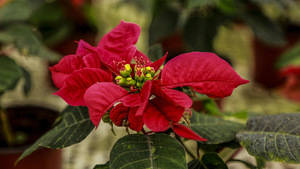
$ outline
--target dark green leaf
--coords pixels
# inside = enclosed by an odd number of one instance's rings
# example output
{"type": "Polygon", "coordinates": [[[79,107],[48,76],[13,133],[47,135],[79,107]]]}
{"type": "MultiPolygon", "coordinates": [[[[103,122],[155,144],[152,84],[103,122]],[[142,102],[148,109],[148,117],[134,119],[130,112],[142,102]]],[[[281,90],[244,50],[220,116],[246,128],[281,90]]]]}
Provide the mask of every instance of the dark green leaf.
{"type": "Polygon", "coordinates": [[[213,5],[217,5],[215,4],[219,1],[217,0],[188,0],[188,6],[189,8],[202,7],[213,5]]]}
{"type": "Polygon", "coordinates": [[[193,160],[188,163],[188,169],[205,169],[202,165],[200,161],[197,159],[193,160]]]}
{"type": "Polygon", "coordinates": [[[184,39],[190,50],[196,50],[205,52],[206,51],[213,51],[213,41],[216,35],[218,27],[221,25],[222,21],[219,16],[219,15],[215,14],[211,15],[203,16],[197,13],[193,13],[195,14],[190,15],[185,24],[184,29],[183,36],[184,34],[184,39]]]}
{"type": "Polygon", "coordinates": [[[236,14],[237,10],[237,6],[236,5],[235,0],[219,0],[217,3],[217,7],[224,13],[228,15],[232,15],[236,14]]]}
{"type": "Polygon", "coordinates": [[[163,57],[163,50],[161,44],[155,44],[153,45],[149,48],[148,55],[151,61],[154,62],[162,57],[163,57]]]}
{"type": "Polygon", "coordinates": [[[266,165],[266,160],[262,159],[264,158],[256,157],[257,168],[260,169],[264,169],[266,165]]]}
{"type": "Polygon", "coordinates": [[[2,7],[0,9],[0,23],[16,21],[23,21],[29,18],[32,12],[32,8],[31,8],[28,0],[12,0],[6,4],[2,7]]]}
{"type": "Polygon", "coordinates": [[[264,42],[269,44],[272,45],[284,45],[286,42],[283,32],[279,26],[268,18],[262,13],[260,11],[256,11],[254,12],[250,12],[241,14],[242,19],[246,22],[246,24],[250,26],[250,27],[258,38],[264,42]]]}
{"type": "Polygon", "coordinates": [[[53,61],[53,60],[57,60],[59,58],[58,54],[55,53],[50,50],[45,46],[43,44],[41,40],[39,39],[38,34],[33,28],[27,25],[23,24],[15,24],[7,27],[5,27],[5,29],[0,32],[0,42],[5,43],[11,43],[24,55],[29,55],[38,56],[53,61]]]}
{"type": "Polygon", "coordinates": [[[62,118],[58,124],[51,130],[44,135],[33,144],[32,146],[25,150],[18,160],[19,161],[29,155],[40,147],[52,148],[55,149],[67,147],[80,142],[89,135],[90,132],[94,129],[94,125],[90,122],[88,111],[86,107],[72,107],[70,106],[66,108],[62,114],[62,118]]]}
{"type": "Polygon", "coordinates": [[[239,162],[243,164],[250,169],[257,169],[257,167],[250,163],[246,161],[237,159],[232,159],[227,162],[239,162]]]}
{"type": "Polygon", "coordinates": [[[109,162],[105,163],[107,164],[96,165],[93,169],[109,169],[110,167],[109,166],[109,162]]]}
{"type": "Polygon", "coordinates": [[[23,74],[23,76],[25,80],[23,88],[23,91],[26,96],[28,96],[30,90],[32,86],[31,80],[31,76],[30,74],[25,68],[21,67],[23,74]]]}
{"type": "Polygon", "coordinates": [[[217,152],[225,148],[229,148],[234,149],[240,148],[241,146],[235,139],[234,141],[218,144],[205,144],[198,142],[198,148],[205,152],[217,152]]]}
{"type": "Polygon", "coordinates": [[[179,11],[172,7],[171,7],[164,3],[158,3],[160,2],[159,0],[154,9],[154,12],[152,20],[150,24],[149,31],[149,44],[151,45],[174,33],[176,29],[179,17],[179,11]]]}
{"type": "Polygon", "coordinates": [[[217,144],[229,142],[235,139],[235,136],[237,132],[244,128],[244,125],[239,123],[230,121],[224,120],[223,119],[211,116],[202,114],[200,113],[194,112],[191,121],[191,127],[193,131],[194,131],[204,138],[208,140],[203,144],[217,144]]]}
{"type": "Polygon", "coordinates": [[[238,139],[251,155],[259,157],[266,160],[274,160],[287,162],[298,163],[300,162],[300,114],[296,113],[294,114],[287,114],[269,115],[253,117],[248,120],[246,130],[238,133],[237,136],[238,139]]]}
{"type": "Polygon", "coordinates": [[[15,63],[15,61],[5,56],[0,56],[0,93],[2,93],[7,90],[14,89],[17,83],[21,77],[22,75],[22,71],[20,67],[15,63]]]}
{"type": "Polygon", "coordinates": [[[207,169],[228,169],[227,165],[224,162],[218,155],[217,153],[207,153],[203,155],[202,159],[202,163],[205,167],[207,169]]]}
{"type": "Polygon", "coordinates": [[[61,42],[70,36],[74,27],[72,27],[71,20],[67,18],[66,14],[65,13],[63,5],[62,6],[60,1],[56,1],[49,3],[45,3],[36,10],[33,13],[29,20],[29,22],[35,26],[40,32],[42,35],[42,37],[47,37],[43,39],[44,43],[48,45],[48,46],[52,46],[60,42],[61,42]]]}
{"type": "Polygon", "coordinates": [[[110,169],[118,169],[122,168],[131,169],[149,169],[147,168],[156,169],[187,169],[184,149],[177,141],[177,140],[165,134],[154,134],[149,136],[145,135],[135,134],[126,136],[117,141],[112,150],[110,154],[110,169]]]}
{"type": "Polygon", "coordinates": [[[285,67],[291,65],[300,65],[300,43],[297,44],[293,47],[281,55],[278,61],[276,66],[279,68],[285,67]]]}

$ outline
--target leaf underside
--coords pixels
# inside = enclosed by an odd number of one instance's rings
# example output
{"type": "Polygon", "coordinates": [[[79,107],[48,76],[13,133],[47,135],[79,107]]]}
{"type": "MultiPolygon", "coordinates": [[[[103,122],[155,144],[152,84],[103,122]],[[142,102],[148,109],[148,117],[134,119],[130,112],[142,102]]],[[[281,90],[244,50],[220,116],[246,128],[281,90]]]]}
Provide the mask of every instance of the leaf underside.
{"type": "Polygon", "coordinates": [[[268,160],[273,160],[294,163],[299,163],[300,161],[300,114],[296,113],[292,114],[288,114],[268,115],[264,116],[254,117],[248,120],[246,130],[242,131],[237,134],[237,138],[250,154],[263,159],[268,160]]]}
{"type": "Polygon", "coordinates": [[[61,120],[53,129],[48,132],[35,142],[32,146],[25,150],[18,160],[19,161],[29,155],[40,147],[52,148],[53,149],[58,149],[62,148],[78,143],[88,136],[90,132],[94,129],[94,125],[90,121],[88,112],[87,108],[83,107],[75,107],[69,106],[63,111],[61,120]]]}

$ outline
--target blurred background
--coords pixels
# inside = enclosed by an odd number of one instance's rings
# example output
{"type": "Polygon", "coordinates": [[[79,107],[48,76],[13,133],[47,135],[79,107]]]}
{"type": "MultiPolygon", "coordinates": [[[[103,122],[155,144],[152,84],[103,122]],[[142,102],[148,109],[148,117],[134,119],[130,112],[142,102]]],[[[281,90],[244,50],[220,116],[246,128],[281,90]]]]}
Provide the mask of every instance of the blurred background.
{"type": "MultiPolygon", "coordinates": [[[[158,59],[168,52],[168,60],[182,53],[192,51],[213,52],[231,64],[240,75],[252,82],[236,89],[230,97],[220,100],[216,100],[222,111],[227,112],[246,112],[250,114],[265,114],[289,112],[299,112],[300,108],[300,2],[295,0],[127,0],[0,0],[0,125],[0,169],[2,161],[9,159],[3,155],[9,151],[10,157],[15,158],[28,144],[32,144],[38,137],[50,128],[57,115],[67,104],[57,96],[52,95],[57,90],[52,82],[48,67],[57,63],[65,55],[75,53],[78,41],[82,39],[95,46],[104,34],[117,25],[123,20],[137,23],[143,29],[137,45],[138,49],[152,58],[158,59]],[[13,137],[6,134],[8,130],[15,131],[13,137]],[[12,124],[7,127],[6,122],[12,124]]],[[[83,142],[60,151],[51,152],[54,159],[64,169],[90,169],[96,164],[105,163],[109,158],[109,151],[115,141],[125,133],[125,129],[117,127],[117,137],[110,133],[110,126],[102,123],[98,129],[90,135],[83,142]]],[[[271,169],[290,168],[300,168],[299,166],[276,163],[267,163],[267,168],[271,169]]],[[[236,156],[250,161],[255,161],[243,150],[236,156]]],[[[243,168],[236,164],[229,164],[230,168],[243,168]]]]}

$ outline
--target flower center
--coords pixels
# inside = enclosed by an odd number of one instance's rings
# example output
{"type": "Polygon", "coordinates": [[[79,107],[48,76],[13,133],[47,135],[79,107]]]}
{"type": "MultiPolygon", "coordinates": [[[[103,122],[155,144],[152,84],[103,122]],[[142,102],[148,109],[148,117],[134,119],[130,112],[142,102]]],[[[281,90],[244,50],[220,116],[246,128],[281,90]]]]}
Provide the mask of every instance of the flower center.
{"type": "Polygon", "coordinates": [[[129,65],[131,64],[125,64],[121,69],[120,71],[120,75],[116,76],[116,78],[115,79],[117,84],[123,87],[128,87],[132,88],[141,89],[144,83],[148,80],[152,80],[155,74],[155,71],[153,67],[141,65],[142,64],[137,64],[129,65]]]}

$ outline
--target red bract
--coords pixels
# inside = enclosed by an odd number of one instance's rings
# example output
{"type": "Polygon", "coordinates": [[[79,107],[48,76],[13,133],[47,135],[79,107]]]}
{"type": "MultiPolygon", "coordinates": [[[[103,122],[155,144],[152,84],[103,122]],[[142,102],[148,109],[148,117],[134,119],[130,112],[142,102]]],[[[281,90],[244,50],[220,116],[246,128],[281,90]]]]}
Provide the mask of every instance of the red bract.
{"type": "Polygon", "coordinates": [[[294,100],[298,102],[300,102],[300,66],[290,66],[281,70],[281,75],[287,78],[286,81],[286,83],[284,84],[282,92],[290,99],[294,100]]]}
{"type": "Polygon", "coordinates": [[[179,123],[185,111],[189,111],[193,101],[184,93],[173,88],[188,86],[201,93],[213,97],[223,97],[231,95],[233,89],[240,85],[249,82],[243,79],[233,70],[229,64],[212,53],[202,52],[194,52],[182,54],[169,61],[164,67],[162,66],[166,58],[166,55],[157,61],[152,63],[147,56],[136,49],[135,45],[138,39],[140,32],[139,26],[133,23],[121,22],[118,26],[104,36],[96,48],[92,47],[81,41],[78,49],[75,55],[66,56],[61,62],[51,68],[53,79],[60,89],[56,94],[60,96],[68,103],[75,106],[84,105],[89,108],[90,117],[95,126],[98,126],[102,117],[106,112],[110,111],[110,118],[113,123],[119,126],[127,126],[134,130],[138,131],[142,130],[144,124],[151,130],[155,132],[163,132],[170,128],[177,134],[183,137],[200,141],[206,141],[199,136],[191,130],[179,123]]]}

